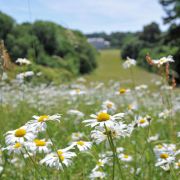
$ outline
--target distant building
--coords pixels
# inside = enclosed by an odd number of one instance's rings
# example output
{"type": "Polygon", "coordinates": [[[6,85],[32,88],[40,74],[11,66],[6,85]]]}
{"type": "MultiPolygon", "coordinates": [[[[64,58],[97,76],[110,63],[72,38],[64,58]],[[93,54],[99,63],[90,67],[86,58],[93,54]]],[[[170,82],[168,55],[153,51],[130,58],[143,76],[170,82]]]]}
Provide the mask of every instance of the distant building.
{"type": "Polygon", "coordinates": [[[104,38],[88,38],[88,42],[92,45],[97,49],[105,49],[110,47],[110,42],[105,40],[104,38]]]}

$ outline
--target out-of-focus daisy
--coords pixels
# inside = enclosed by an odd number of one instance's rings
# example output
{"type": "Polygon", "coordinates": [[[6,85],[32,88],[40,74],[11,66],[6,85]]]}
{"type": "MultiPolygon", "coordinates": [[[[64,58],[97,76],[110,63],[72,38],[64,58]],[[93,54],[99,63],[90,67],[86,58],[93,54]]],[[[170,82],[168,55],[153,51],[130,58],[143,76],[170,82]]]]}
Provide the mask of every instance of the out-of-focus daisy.
{"type": "Polygon", "coordinates": [[[84,113],[83,113],[80,111],[72,109],[71,109],[67,111],[67,114],[79,116],[77,117],[84,117],[84,113]]]}
{"type": "Polygon", "coordinates": [[[152,60],[153,64],[157,65],[158,67],[162,66],[162,65],[170,62],[174,62],[173,56],[169,55],[170,56],[160,58],[159,60],[152,60]]]}
{"type": "Polygon", "coordinates": [[[180,132],[177,132],[177,137],[180,137],[180,132]]]}
{"type": "Polygon", "coordinates": [[[130,92],[130,89],[121,88],[115,93],[118,95],[125,94],[130,92]]]}
{"type": "Polygon", "coordinates": [[[82,139],[84,135],[84,133],[78,132],[74,132],[76,133],[72,133],[71,137],[72,141],[77,141],[82,139]]]}
{"type": "Polygon", "coordinates": [[[143,117],[139,116],[140,117],[135,117],[135,123],[134,121],[135,125],[135,126],[142,127],[150,126],[149,125],[150,123],[147,117],[143,117]]]}
{"type": "Polygon", "coordinates": [[[74,142],[70,145],[75,146],[80,150],[78,151],[85,151],[91,148],[92,144],[92,142],[89,142],[80,140],[81,141],[79,141],[74,142]]]}
{"type": "Polygon", "coordinates": [[[25,151],[23,146],[24,145],[18,142],[14,143],[16,144],[11,144],[4,148],[3,149],[3,150],[7,150],[8,152],[8,154],[15,153],[16,154],[20,154],[25,151]]]}
{"type": "Polygon", "coordinates": [[[20,73],[16,75],[16,79],[19,80],[24,80],[22,79],[26,78],[34,76],[34,72],[32,71],[28,71],[26,72],[20,73]]]}
{"type": "Polygon", "coordinates": [[[94,127],[98,125],[102,126],[106,125],[108,127],[113,125],[117,123],[117,121],[115,120],[122,119],[124,117],[124,113],[120,113],[113,115],[108,114],[107,111],[100,111],[100,112],[96,114],[98,115],[93,114],[89,116],[93,119],[84,120],[83,123],[87,123],[86,126],[89,126],[94,127]]]}
{"type": "Polygon", "coordinates": [[[62,149],[57,150],[57,152],[54,152],[46,155],[45,158],[40,161],[40,164],[45,164],[50,167],[53,167],[57,169],[63,169],[62,164],[62,162],[65,166],[69,166],[71,164],[72,160],[72,158],[76,156],[77,155],[73,152],[69,152],[69,146],[68,148],[62,149]]]}
{"type": "Polygon", "coordinates": [[[161,145],[157,145],[154,147],[154,151],[157,159],[157,161],[155,165],[155,166],[159,166],[165,170],[169,170],[171,164],[175,162],[176,158],[176,157],[180,152],[180,150],[176,150],[176,146],[173,144],[165,144],[161,145]]]}
{"type": "Polygon", "coordinates": [[[175,169],[180,169],[180,159],[176,162],[175,163],[174,165],[175,169]]]}
{"type": "Polygon", "coordinates": [[[125,154],[121,153],[123,154],[119,154],[118,157],[122,160],[120,161],[131,162],[132,160],[132,156],[125,154]]]}
{"type": "Polygon", "coordinates": [[[159,113],[158,117],[159,115],[159,119],[160,118],[166,119],[167,118],[171,115],[172,115],[172,110],[165,109],[163,112],[159,113]]]}
{"type": "Polygon", "coordinates": [[[134,102],[128,105],[128,112],[130,112],[134,111],[138,109],[138,106],[136,102],[134,102]]]}
{"type": "Polygon", "coordinates": [[[82,90],[78,88],[79,89],[76,89],[72,90],[68,93],[73,96],[76,95],[82,95],[86,94],[86,91],[82,90]]]}
{"type": "Polygon", "coordinates": [[[97,162],[95,168],[91,171],[95,171],[99,170],[100,167],[104,167],[105,164],[108,163],[108,158],[102,158],[104,159],[99,159],[97,162]]]}
{"type": "Polygon", "coordinates": [[[120,153],[124,151],[124,148],[122,147],[118,147],[116,151],[118,152],[116,153],[120,153]]]}
{"type": "Polygon", "coordinates": [[[102,108],[106,110],[108,111],[106,112],[113,112],[117,109],[116,108],[115,104],[111,101],[107,100],[108,101],[104,101],[102,105],[102,108]]]}
{"type": "Polygon", "coordinates": [[[61,115],[60,114],[56,114],[54,115],[50,115],[52,116],[48,115],[34,116],[33,115],[34,120],[31,120],[25,124],[29,127],[29,128],[34,130],[35,131],[44,131],[46,128],[47,127],[46,122],[49,121],[55,121],[60,122],[61,115]]]}
{"type": "Polygon", "coordinates": [[[31,142],[29,142],[25,143],[25,145],[27,148],[29,150],[33,153],[39,152],[40,153],[44,152],[45,153],[49,153],[51,150],[50,145],[51,147],[52,143],[51,141],[45,141],[45,139],[35,139],[31,142]]]}
{"type": "Polygon", "coordinates": [[[136,64],[136,60],[132,59],[128,57],[127,56],[127,60],[123,63],[123,68],[126,69],[132,67],[130,66],[135,66],[136,64]]]}
{"type": "Polygon", "coordinates": [[[92,171],[90,175],[89,176],[90,179],[93,180],[98,179],[102,179],[106,177],[106,174],[104,172],[100,171],[92,171]]]}
{"type": "Polygon", "coordinates": [[[149,87],[147,85],[141,84],[143,85],[136,86],[135,89],[136,91],[140,91],[145,90],[149,87]]]}
{"type": "Polygon", "coordinates": [[[148,138],[148,142],[150,142],[155,141],[159,139],[159,134],[155,134],[157,135],[151,136],[148,138]]]}
{"type": "Polygon", "coordinates": [[[18,129],[12,131],[8,131],[5,135],[5,140],[6,144],[15,144],[16,142],[20,143],[24,143],[25,140],[30,141],[34,139],[36,135],[32,130],[33,129],[31,129],[26,126],[23,126],[18,129]]]}
{"type": "Polygon", "coordinates": [[[123,123],[117,123],[119,124],[115,124],[111,126],[108,126],[106,130],[105,127],[101,126],[98,126],[94,129],[96,130],[91,131],[91,138],[98,144],[104,141],[108,138],[108,135],[111,135],[112,138],[118,138],[127,136],[131,136],[130,135],[132,131],[130,129],[129,131],[129,126],[123,123]]]}
{"type": "Polygon", "coordinates": [[[30,65],[31,63],[28,59],[24,58],[19,58],[15,61],[17,64],[24,65],[30,65]]]}

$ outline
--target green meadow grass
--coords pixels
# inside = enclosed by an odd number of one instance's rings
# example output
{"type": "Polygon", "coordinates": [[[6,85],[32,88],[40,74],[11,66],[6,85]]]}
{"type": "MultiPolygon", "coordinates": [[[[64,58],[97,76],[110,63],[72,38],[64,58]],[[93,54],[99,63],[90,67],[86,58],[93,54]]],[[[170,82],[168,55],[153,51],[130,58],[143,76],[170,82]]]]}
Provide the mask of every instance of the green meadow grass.
{"type": "MultiPolygon", "coordinates": [[[[133,162],[129,163],[127,168],[123,168],[123,179],[128,180],[165,180],[176,179],[170,172],[166,172],[154,166],[155,162],[155,156],[153,152],[153,145],[160,143],[179,143],[175,133],[179,131],[180,123],[178,119],[178,114],[173,118],[174,128],[170,130],[171,122],[171,118],[161,123],[158,122],[158,118],[154,112],[158,109],[148,109],[146,102],[143,101],[143,98],[148,98],[149,95],[140,99],[141,107],[138,111],[139,114],[145,114],[147,113],[152,116],[153,120],[150,128],[144,128],[136,130],[130,138],[127,137],[118,141],[117,146],[125,147],[125,152],[133,156],[133,162]],[[147,143],[147,137],[160,133],[160,139],[154,144],[147,143]],[[141,172],[138,176],[134,173],[130,174],[130,167],[141,168],[141,172]]],[[[31,107],[25,102],[21,102],[15,109],[10,105],[0,107],[0,145],[5,146],[3,133],[18,128],[30,120],[33,115],[62,113],[62,120],[60,124],[51,122],[48,123],[49,132],[52,139],[55,143],[56,147],[61,148],[67,147],[72,133],[77,131],[84,132],[86,137],[83,139],[89,141],[90,127],[86,127],[80,122],[85,119],[88,119],[90,114],[95,113],[99,110],[102,102],[98,101],[98,97],[92,97],[96,103],[92,105],[85,105],[85,100],[83,97],[75,100],[72,104],[68,104],[66,100],[59,99],[57,104],[48,108],[39,110],[31,107]],[[76,108],[86,114],[85,117],[79,121],[75,121],[75,117],[68,116],[66,113],[68,109],[74,109],[76,108]]],[[[24,180],[40,179],[61,180],[71,179],[72,180],[86,180],[94,167],[98,158],[98,153],[105,151],[105,146],[102,142],[101,146],[94,145],[90,152],[92,153],[77,153],[78,156],[74,158],[71,166],[64,172],[36,165],[39,170],[37,172],[33,163],[28,159],[25,160],[21,157],[20,161],[16,163],[22,164],[22,167],[18,167],[14,166],[7,161],[7,153],[6,156],[6,161],[4,170],[0,177],[0,179],[7,180],[11,179],[24,180]]],[[[119,50],[105,50],[100,52],[98,60],[98,67],[92,74],[84,76],[87,80],[86,84],[97,81],[107,83],[111,80],[119,82],[125,87],[131,87],[133,82],[129,69],[125,70],[122,67],[122,60],[120,60],[119,50]]],[[[143,84],[148,84],[150,87],[152,83],[151,80],[154,79],[159,80],[160,78],[156,75],[148,72],[138,67],[133,67],[133,78],[136,85],[143,84]]],[[[121,112],[125,111],[128,104],[124,98],[122,104],[118,107],[117,112],[121,112]]],[[[107,173],[107,180],[112,179],[111,175],[112,173],[112,167],[105,167],[104,171],[107,173]]],[[[102,94],[100,92],[95,95],[102,96],[104,100],[107,98],[108,89],[107,87],[106,93],[102,94]]],[[[119,171],[116,166],[115,176],[115,180],[122,179],[118,177],[119,171]]],[[[41,155],[36,158],[36,163],[45,156],[41,155]]],[[[45,137],[48,138],[47,134],[41,134],[41,137],[45,137]]],[[[12,154],[8,159],[14,158],[12,154]]],[[[165,108],[167,104],[161,105],[165,108]]],[[[133,115],[130,120],[134,119],[133,115]]],[[[176,173],[177,178],[178,180],[178,173],[176,173]]],[[[34,100],[38,103],[38,99],[34,100]]]]}
{"type": "Polygon", "coordinates": [[[122,65],[123,61],[124,60],[120,59],[120,50],[116,49],[113,49],[109,50],[102,50],[99,52],[98,61],[98,68],[93,72],[89,75],[85,76],[85,79],[86,77],[88,81],[101,81],[105,83],[106,83],[110,80],[113,80],[121,82],[123,84],[127,84],[132,83],[132,77],[133,75],[134,81],[138,84],[151,84],[151,80],[159,80],[159,77],[156,75],[152,73],[150,73],[143,69],[139,67],[133,67],[132,71],[133,71],[131,75],[131,71],[129,70],[123,69],[122,65]]]}

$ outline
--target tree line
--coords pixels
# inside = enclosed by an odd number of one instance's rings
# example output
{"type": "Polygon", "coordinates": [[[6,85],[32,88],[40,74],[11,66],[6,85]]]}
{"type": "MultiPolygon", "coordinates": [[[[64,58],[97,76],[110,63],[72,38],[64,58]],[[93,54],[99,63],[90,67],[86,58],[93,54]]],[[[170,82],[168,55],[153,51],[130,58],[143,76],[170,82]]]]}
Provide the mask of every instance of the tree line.
{"type": "Polygon", "coordinates": [[[61,67],[66,69],[74,74],[82,74],[91,72],[96,66],[96,51],[87,41],[85,36],[79,31],[70,30],[63,27],[52,22],[44,21],[37,21],[33,23],[27,23],[17,24],[15,20],[11,17],[1,12],[0,13],[0,40],[3,40],[13,62],[14,62],[19,58],[27,58],[33,62],[33,63],[48,67],[55,68],[61,67]]]}
{"type": "Polygon", "coordinates": [[[160,0],[160,3],[163,7],[166,13],[166,18],[165,16],[163,20],[165,24],[169,24],[168,30],[164,32],[161,31],[158,24],[154,22],[144,26],[142,31],[131,33],[133,32],[114,32],[110,34],[103,33],[99,33],[87,34],[87,37],[101,37],[110,42],[112,48],[120,48],[121,54],[122,59],[124,59],[128,56],[137,60],[137,64],[153,72],[153,68],[149,66],[145,60],[145,56],[149,53],[151,57],[157,59],[161,57],[169,55],[173,55],[175,62],[173,65],[173,68],[175,72],[175,76],[178,84],[180,81],[179,77],[180,73],[180,22],[179,24],[180,16],[180,0],[160,0]]]}

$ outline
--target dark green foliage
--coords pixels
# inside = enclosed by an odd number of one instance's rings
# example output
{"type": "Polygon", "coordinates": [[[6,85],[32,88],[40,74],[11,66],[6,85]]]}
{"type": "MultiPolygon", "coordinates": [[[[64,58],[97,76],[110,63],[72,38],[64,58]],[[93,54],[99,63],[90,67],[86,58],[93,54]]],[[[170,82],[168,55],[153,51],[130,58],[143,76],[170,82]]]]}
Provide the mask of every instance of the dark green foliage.
{"type": "Polygon", "coordinates": [[[138,40],[139,39],[135,39],[135,40],[129,42],[123,46],[122,50],[121,55],[123,59],[127,59],[125,58],[128,57],[128,56],[132,58],[137,59],[140,49],[144,48],[143,47],[144,42],[143,44],[143,42],[138,40]]]}
{"type": "MultiPolygon", "coordinates": [[[[164,17],[164,22],[170,24],[169,30],[168,31],[166,35],[166,44],[168,44],[172,47],[170,48],[178,47],[177,51],[172,54],[174,56],[175,62],[174,68],[175,70],[179,75],[179,78],[180,76],[180,22],[179,24],[180,16],[180,0],[160,0],[160,2],[162,5],[166,13],[166,17],[164,17]]],[[[179,79],[178,77],[176,82],[180,84],[180,78],[179,79]]]]}
{"type": "Polygon", "coordinates": [[[96,66],[96,51],[87,41],[84,35],[77,31],[73,31],[69,29],[66,29],[61,26],[51,22],[41,21],[37,21],[32,24],[29,23],[17,24],[9,17],[1,12],[0,14],[0,29],[1,27],[0,35],[0,39],[3,39],[11,57],[14,62],[15,62],[17,58],[27,58],[37,64],[53,68],[63,68],[69,71],[74,74],[84,73],[88,73],[92,71],[96,66]]]}
{"type": "Polygon", "coordinates": [[[5,39],[8,33],[10,33],[13,27],[15,22],[14,21],[11,17],[1,12],[0,13],[0,39],[5,39]]]}
{"type": "Polygon", "coordinates": [[[139,39],[149,43],[157,43],[160,39],[161,32],[157,23],[152,22],[152,23],[146,26],[144,26],[143,30],[139,35],[139,39]]]}

